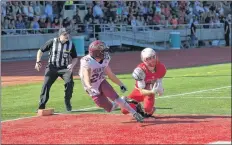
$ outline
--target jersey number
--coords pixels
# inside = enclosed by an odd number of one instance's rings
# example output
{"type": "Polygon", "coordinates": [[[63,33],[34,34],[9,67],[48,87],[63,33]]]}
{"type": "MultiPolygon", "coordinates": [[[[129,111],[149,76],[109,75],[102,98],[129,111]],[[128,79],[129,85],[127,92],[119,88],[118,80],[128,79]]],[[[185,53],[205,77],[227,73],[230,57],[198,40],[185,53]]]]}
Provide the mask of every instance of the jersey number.
{"type": "Polygon", "coordinates": [[[95,83],[96,82],[100,79],[102,78],[103,72],[99,73],[101,74],[95,73],[97,74],[93,74],[91,78],[93,78],[89,81],[92,83],[95,83]]]}

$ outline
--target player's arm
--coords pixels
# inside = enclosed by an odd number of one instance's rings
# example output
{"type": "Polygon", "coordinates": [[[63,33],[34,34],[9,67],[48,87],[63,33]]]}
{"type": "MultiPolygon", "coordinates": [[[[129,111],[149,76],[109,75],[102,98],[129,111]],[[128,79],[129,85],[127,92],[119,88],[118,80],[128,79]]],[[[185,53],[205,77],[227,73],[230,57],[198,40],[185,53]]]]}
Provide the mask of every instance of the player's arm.
{"type": "Polygon", "coordinates": [[[124,86],[122,82],[117,78],[115,74],[114,74],[109,66],[108,65],[105,69],[105,73],[109,78],[111,81],[120,86],[124,86]]]}
{"type": "Polygon", "coordinates": [[[91,84],[90,80],[91,72],[91,68],[89,68],[88,63],[87,61],[86,63],[86,60],[81,59],[80,63],[81,71],[82,71],[84,84],[85,84],[87,88],[91,88],[92,87],[91,84]]]}
{"type": "Polygon", "coordinates": [[[132,75],[133,77],[137,82],[138,88],[136,89],[140,89],[139,90],[142,95],[152,95],[156,93],[152,90],[145,89],[146,85],[145,81],[144,80],[146,76],[145,72],[140,68],[138,67],[133,71],[132,75]]]}

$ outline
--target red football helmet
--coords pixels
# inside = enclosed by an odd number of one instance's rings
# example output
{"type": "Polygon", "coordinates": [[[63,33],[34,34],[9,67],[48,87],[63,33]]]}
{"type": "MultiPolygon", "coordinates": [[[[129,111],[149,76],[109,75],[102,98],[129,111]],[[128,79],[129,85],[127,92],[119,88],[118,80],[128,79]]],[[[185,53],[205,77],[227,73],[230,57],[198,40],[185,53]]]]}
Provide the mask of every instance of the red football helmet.
{"type": "Polygon", "coordinates": [[[92,56],[94,58],[104,59],[108,54],[109,49],[104,42],[100,41],[101,40],[97,40],[95,41],[94,41],[90,44],[88,49],[90,56],[92,56]]]}

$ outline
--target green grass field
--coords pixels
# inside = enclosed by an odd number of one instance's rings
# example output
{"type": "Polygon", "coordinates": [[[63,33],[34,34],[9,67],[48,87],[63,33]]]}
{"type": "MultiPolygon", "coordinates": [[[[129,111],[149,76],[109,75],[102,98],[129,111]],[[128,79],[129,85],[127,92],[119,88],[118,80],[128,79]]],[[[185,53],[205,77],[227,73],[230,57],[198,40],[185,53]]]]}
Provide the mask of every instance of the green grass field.
{"type": "MultiPolygon", "coordinates": [[[[156,99],[157,114],[201,114],[224,115],[231,115],[231,63],[227,64],[223,64],[207,66],[179,69],[169,69],[163,81],[165,91],[163,96],[157,96],[156,99]]],[[[2,87],[2,120],[14,119],[22,117],[35,116],[35,112],[38,106],[40,91],[43,83],[39,83],[6,87],[2,87]]],[[[64,82],[61,80],[57,80],[53,85],[50,94],[50,98],[47,104],[47,108],[55,108],[55,111],[65,113],[64,99],[64,82]]],[[[95,105],[89,96],[85,92],[82,87],[79,80],[75,80],[75,86],[72,101],[73,110],[84,108],[95,107],[95,105]]],[[[129,73],[128,75],[118,75],[118,76],[128,88],[129,91],[124,94],[118,93],[121,95],[128,95],[134,87],[134,81],[129,73]]],[[[87,112],[100,113],[105,112],[101,109],[94,109],[87,112]]],[[[113,85],[117,92],[119,92],[119,86],[113,85]]],[[[72,112],[76,114],[81,112],[72,112]]],[[[118,114],[118,111],[113,112],[118,114]]]]}

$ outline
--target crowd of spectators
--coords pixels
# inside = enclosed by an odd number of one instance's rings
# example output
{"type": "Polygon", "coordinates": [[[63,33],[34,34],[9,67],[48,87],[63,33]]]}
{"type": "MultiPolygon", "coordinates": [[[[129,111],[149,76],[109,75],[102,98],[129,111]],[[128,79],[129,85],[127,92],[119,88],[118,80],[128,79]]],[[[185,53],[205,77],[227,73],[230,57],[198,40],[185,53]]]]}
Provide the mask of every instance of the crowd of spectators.
{"type": "Polygon", "coordinates": [[[35,33],[52,33],[55,31],[45,28],[54,28],[67,27],[77,32],[90,32],[94,30],[98,32],[102,31],[103,27],[97,24],[105,24],[104,29],[106,25],[108,31],[115,31],[117,25],[130,25],[134,28],[139,29],[143,29],[143,26],[154,25],[158,26],[152,28],[158,30],[167,28],[168,26],[173,29],[178,29],[180,24],[187,24],[191,25],[192,21],[196,24],[209,24],[204,26],[204,28],[214,28],[223,27],[219,24],[223,22],[223,18],[228,16],[232,11],[232,1],[216,1],[214,2],[208,1],[135,1],[87,1],[87,12],[83,19],[79,16],[79,9],[77,9],[76,14],[71,18],[68,17],[64,18],[62,12],[63,6],[66,2],[56,1],[48,2],[50,1],[10,1],[3,3],[2,1],[1,10],[1,26],[2,30],[5,29],[1,34],[35,33]],[[13,30],[15,29],[27,29],[38,30],[36,31],[25,31],[13,30]],[[96,24],[94,29],[92,24],[96,24]]]}

